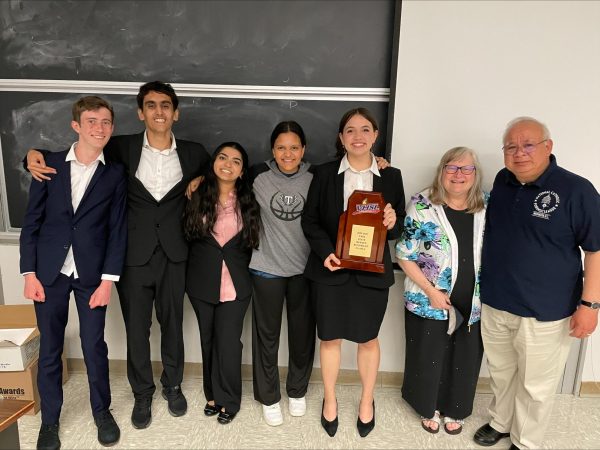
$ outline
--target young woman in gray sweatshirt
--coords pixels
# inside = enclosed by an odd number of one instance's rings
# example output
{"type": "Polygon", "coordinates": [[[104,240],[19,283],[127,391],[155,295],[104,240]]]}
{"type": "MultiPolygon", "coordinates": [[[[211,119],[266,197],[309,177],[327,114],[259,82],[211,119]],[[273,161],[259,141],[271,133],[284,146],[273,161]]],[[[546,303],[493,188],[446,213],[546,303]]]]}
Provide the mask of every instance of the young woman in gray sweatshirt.
{"type": "Polygon", "coordinates": [[[289,121],[277,124],[271,136],[272,159],[254,167],[254,192],[260,207],[263,226],[259,249],[253,251],[250,268],[254,291],[252,306],[253,310],[253,337],[252,341],[254,398],[262,404],[264,420],[271,426],[283,424],[283,416],[280,404],[281,397],[278,368],[278,352],[284,300],[287,312],[289,358],[286,384],[289,412],[291,416],[303,416],[306,410],[305,397],[313,365],[315,338],[315,320],[309,296],[309,285],[303,274],[310,250],[301,227],[300,220],[312,176],[309,163],[303,161],[306,143],[304,132],[297,122],[289,121]]]}

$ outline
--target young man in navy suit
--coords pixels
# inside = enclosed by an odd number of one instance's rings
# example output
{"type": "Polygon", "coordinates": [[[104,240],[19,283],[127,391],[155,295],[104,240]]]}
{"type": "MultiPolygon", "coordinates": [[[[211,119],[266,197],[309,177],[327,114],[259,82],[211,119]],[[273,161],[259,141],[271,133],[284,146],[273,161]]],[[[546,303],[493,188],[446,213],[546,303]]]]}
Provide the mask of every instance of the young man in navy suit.
{"type": "MultiPolygon", "coordinates": [[[[126,259],[123,275],[117,285],[127,333],[127,365],[128,377],[135,399],[131,420],[135,428],[147,428],[151,422],[151,405],[156,388],[153,377],[149,342],[153,308],[160,324],[161,336],[161,355],[163,370],[160,378],[163,398],[167,400],[169,413],[173,416],[183,416],[187,410],[187,401],[181,389],[184,364],[184,347],[182,326],[186,263],[188,255],[188,245],[183,235],[182,218],[186,200],[184,194],[188,182],[202,173],[211,159],[203,146],[197,143],[178,139],[173,135],[172,127],[179,118],[178,98],[171,85],[158,81],[142,84],[137,95],[138,117],[145,125],[145,131],[139,134],[116,136],[111,139],[105,148],[106,158],[123,163],[128,176],[128,239],[126,259]]],[[[45,164],[40,152],[30,151],[27,157],[27,167],[35,178],[41,181],[57,170],[48,160],[45,164]]]]}
{"type": "Polygon", "coordinates": [[[111,105],[100,97],[90,96],[79,99],[73,106],[72,128],[80,137],[69,150],[48,154],[47,161],[58,170],[43,183],[31,181],[28,205],[20,238],[20,268],[25,280],[24,296],[34,301],[37,322],[41,337],[37,383],[41,399],[42,421],[37,444],[37,449],[60,449],[59,420],[63,401],[62,382],[62,356],[71,291],[74,295],[79,317],[81,343],[89,381],[91,406],[98,433],[98,440],[103,445],[113,445],[119,440],[120,430],[109,410],[111,399],[109,382],[108,351],[104,338],[105,316],[114,280],[118,281],[124,264],[127,238],[126,213],[126,178],[123,166],[104,159],[103,149],[112,135],[114,114],[111,105]]]}

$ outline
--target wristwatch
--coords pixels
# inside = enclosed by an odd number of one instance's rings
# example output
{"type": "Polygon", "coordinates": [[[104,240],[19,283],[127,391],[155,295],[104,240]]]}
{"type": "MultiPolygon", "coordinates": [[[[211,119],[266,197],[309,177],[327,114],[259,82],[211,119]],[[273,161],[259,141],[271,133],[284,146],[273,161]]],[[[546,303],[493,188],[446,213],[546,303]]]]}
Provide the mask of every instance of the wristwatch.
{"type": "Polygon", "coordinates": [[[580,300],[580,304],[581,304],[588,307],[592,309],[600,309],[600,302],[589,302],[584,300],[580,300]]]}

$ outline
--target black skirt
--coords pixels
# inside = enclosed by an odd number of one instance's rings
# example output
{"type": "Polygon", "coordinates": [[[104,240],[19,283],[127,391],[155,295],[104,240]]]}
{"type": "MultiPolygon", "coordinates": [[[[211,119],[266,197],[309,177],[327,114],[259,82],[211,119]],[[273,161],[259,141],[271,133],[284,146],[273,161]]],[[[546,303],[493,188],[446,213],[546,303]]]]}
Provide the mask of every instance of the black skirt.
{"type": "Polygon", "coordinates": [[[357,283],[355,275],[351,274],[349,280],[341,285],[327,285],[312,281],[312,297],[317,323],[317,332],[319,339],[326,341],[337,339],[343,339],[359,343],[365,343],[377,337],[386,311],[389,288],[379,289],[361,286],[357,283]]]}

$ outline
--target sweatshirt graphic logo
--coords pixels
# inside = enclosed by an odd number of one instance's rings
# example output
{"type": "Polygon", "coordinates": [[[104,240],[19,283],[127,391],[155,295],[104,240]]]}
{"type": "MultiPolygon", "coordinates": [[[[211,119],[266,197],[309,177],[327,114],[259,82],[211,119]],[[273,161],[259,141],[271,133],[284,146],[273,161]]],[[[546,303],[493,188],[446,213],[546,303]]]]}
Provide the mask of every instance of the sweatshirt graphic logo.
{"type": "Polygon", "coordinates": [[[273,215],[277,218],[284,221],[293,221],[299,218],[302,214],[305,202],[305,197],[298,193],[292,194],[277,192],[272,197],[270,203],[270,208],[273,215]]]}

